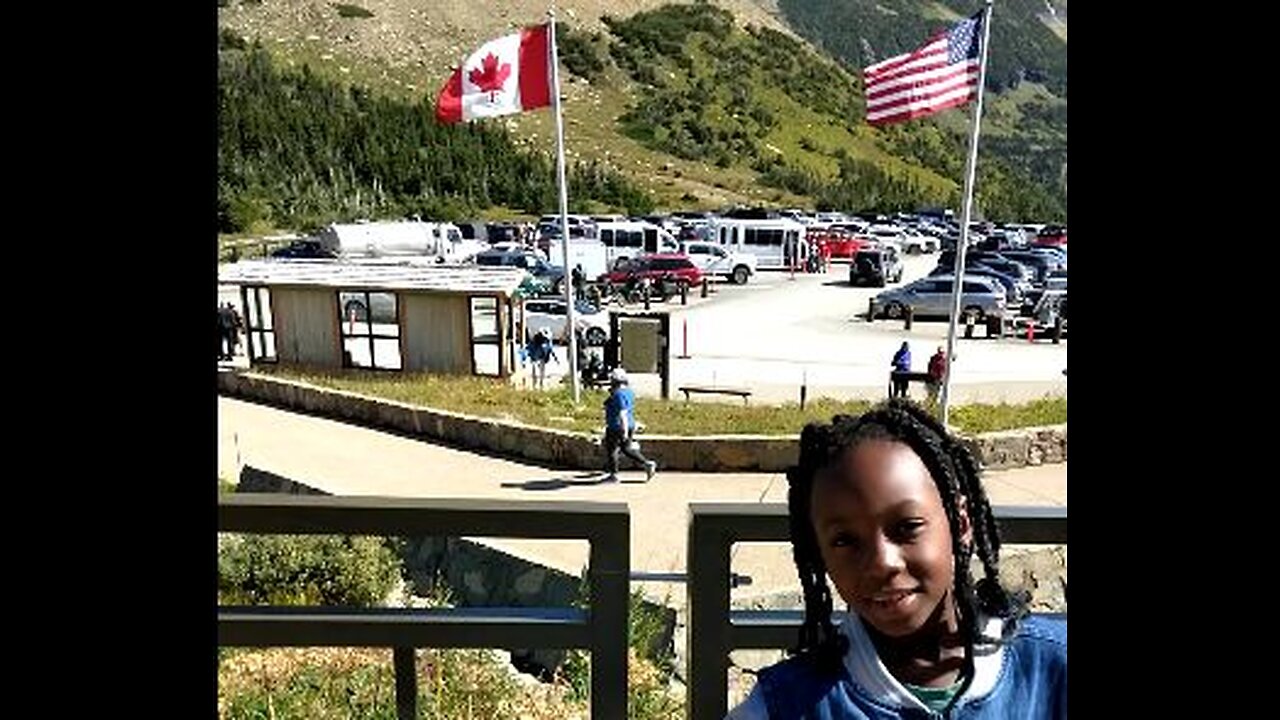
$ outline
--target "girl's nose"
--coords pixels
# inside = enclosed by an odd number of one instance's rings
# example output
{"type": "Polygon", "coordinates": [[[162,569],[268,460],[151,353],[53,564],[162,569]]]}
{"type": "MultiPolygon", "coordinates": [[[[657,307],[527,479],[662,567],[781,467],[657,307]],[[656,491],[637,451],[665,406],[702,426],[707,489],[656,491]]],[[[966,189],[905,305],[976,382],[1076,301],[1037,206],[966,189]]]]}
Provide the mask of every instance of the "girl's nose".
{"type": "Polygon", "coordinates": [[[882,535],[875,541],[869,560],[874,571],[889,573],[897,572],[906,569],[900,546],[882,535]]]}

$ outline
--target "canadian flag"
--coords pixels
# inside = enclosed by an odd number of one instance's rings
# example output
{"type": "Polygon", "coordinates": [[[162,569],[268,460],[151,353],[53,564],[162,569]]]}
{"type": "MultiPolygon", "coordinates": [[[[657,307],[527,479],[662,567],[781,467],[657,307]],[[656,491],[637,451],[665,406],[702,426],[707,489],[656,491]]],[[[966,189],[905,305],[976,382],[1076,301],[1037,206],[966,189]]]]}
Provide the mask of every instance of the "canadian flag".
{"type": "Polygon", "coordinates": [[[436,119],[444,124],[512,114],[551,105],[550,61],[548,24],[523,29],[523,31],[489,41],[473,52],[453,74],[437,96],[436,119]]]}

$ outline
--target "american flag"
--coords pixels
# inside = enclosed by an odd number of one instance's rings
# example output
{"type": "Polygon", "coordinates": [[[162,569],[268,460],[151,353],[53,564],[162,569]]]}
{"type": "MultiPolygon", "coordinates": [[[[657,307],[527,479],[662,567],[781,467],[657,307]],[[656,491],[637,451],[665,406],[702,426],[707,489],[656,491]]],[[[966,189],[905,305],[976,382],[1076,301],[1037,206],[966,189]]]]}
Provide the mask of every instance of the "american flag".
{"type": "Polygon", "coordinates": [[[958,23],[949,30],[940,31],[918,49],[868,66],[863,70],[868,124],[883,125],[929,115],[963,104],[977,97],[980,68],[979,46],[983,10],[973,16],[958,23]]]}

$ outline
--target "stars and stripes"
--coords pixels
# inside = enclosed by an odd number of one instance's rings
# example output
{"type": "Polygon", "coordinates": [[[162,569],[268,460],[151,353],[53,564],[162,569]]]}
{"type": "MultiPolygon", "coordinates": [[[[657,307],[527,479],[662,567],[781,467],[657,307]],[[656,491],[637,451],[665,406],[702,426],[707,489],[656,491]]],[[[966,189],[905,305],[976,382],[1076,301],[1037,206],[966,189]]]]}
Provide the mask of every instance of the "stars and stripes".
{"type": "Polygon", "coordinates": [[[976,97],[979,92],[981,25],[983,15],[982,11],[933,36],[921,48],[868,66],[863,70],[868,124],[883,125],[925,116],[964,104],[976,97]]]}

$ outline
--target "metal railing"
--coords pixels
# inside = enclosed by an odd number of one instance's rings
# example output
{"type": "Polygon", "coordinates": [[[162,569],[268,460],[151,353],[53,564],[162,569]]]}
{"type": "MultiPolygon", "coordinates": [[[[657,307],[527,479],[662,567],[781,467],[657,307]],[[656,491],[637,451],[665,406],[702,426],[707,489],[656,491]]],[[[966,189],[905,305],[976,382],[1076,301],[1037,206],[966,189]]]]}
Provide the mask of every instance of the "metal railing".
{"type": "MultiPolygon", "coordinates": [[[[727,714],[729,653],[737,649],[778,649],[795,647],[803,617],[803,610],[778,610],[756,611],[730,610],[730,551],[735,542],[788,541],[789,534],[787,505],[783,504],[729,503],[691,503],[688,540],[687,720],[720,720],[727,714]]],[[[993,506],[1003,544],[1067,544],[1067,511],[1066,507],[993,506]]]]}
{"type": "Polygon", "coordinates": [[[392,647],[394,659],[397,713],[401,720],[417,717],[416,648],[584,648],[590,651],[592,720],[627,716],[627,641],[629,586],[629,513],[626,503],[521,501],[247,494],[223,496],[218,503],[218,532],[273,534],[328,534],[390,536],[473,536],[568,539],[586,539],[590,544],[588,572],[589,608],[453,608],[435,609],[219,606],[217,618],[218,645],[247,647],[392,647]]]}

